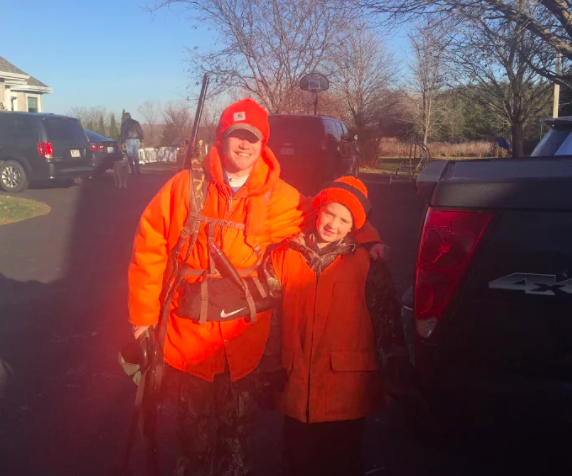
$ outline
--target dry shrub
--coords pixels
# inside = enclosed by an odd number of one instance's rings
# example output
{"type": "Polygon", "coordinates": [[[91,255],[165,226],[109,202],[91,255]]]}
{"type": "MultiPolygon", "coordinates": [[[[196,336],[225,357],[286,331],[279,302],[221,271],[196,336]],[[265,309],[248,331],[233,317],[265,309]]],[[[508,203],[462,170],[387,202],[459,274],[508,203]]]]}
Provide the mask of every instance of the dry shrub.
{"type": "Polygon", "coordinates": [[[380,157],[409,157],[409,152],[410,146],[407,142],[403,142],[396,138],[382,138],[380,141],[380,148],[379,146],[380,157]]]}
{"type": "Polygon", "coordinates": [[[461,143],[457,144],[443,143],[438,142],[429,144],[429,149],[433,158],[457,158],[472,157],[477,158],[490,157],[493,153],[493,143],[484,141],[473,141],[471,142],[461,143]]]}
{"type": "MultiPolygon", "coordinates": [[[[456,158],[471,157],[476,158],[489,157],[493,155],[493,143],[484,141],[471,141],[473,142],[460,143],[456,144],[443,142],[435,142],[428,145],[432,158],[456,158]]],[[[395,138],[383,138],[380,142],[380,157],[408,157],[410,152],[410,144],[399,140],[395,138]]]]}

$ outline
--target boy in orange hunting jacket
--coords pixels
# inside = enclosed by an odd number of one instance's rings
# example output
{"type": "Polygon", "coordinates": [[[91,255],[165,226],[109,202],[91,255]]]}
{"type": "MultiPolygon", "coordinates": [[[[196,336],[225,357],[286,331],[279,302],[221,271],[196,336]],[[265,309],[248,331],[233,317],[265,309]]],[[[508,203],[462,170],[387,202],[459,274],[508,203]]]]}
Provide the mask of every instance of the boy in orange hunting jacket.
{"type": "Polygon", "coordinates": [[[384,402],[378,365],[381,349],[389,360],[396,359],[407,367],[399,309],[389,271],[385,264],[371,261],[368,252],[351,238],[350,231],[364,225],[370,207],[367,197],[367,189],[361,181],[352,177],[344,177],[324,187],[313,201],[317,216],[315,226],[284,242],[267,257],[263,265],[263,275],[273,297],[282,297],[282,318],[275,320],[267,351],[271,360],[276,336],[281,334],[281,359],[288,378],[278,400],[278,406],[285,415],[284,428],[284,467],[287,475],[338,475],[342,476],[364,475],[361,460],[361,437],[365,416],[384,402]]]}

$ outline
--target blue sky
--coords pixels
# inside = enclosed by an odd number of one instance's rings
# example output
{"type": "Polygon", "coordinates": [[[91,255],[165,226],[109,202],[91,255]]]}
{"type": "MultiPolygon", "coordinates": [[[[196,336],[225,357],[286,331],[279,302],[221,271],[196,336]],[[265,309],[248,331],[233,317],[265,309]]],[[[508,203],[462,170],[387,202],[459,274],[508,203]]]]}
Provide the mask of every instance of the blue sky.
{"type": "MultiPolygon", "coordinates": [[[[153,15],[144,10],[153,0],[21,0],[8,2],[0,10],[0,55],[54,89],[54,94],[44,96],[44,111],[64,114],[73,106],[105,106],[109,111],[119,112],[124,108],[135,113],[139,105],[148,99],[164,103],[173,100],[179,100],[187,95],[186,47],[207,47],[212,33],[200,28],[193,28],[192,22],[179,10],[165,10],[153,15]]],[[[395,36],[389,43],[402,43],[395,36]]]]}
{"type": "Polygon", "coordinates": [[[130,110],[135,111],[144,100],[168,101],[181,99],[186,93],[187,77],[185,73],[186,46],[203,45],[204,31],[193,29],[189,21],[182,16],[167,10],[154,15],[142,10],[149,0],[100,0],[96,1],[74,0],[22,0],[6,2],[0,10],[0,55],[20,68],[53,88],[54,94],[44,96],[44,110],[64,114],[71,106],[104,106],[113,111],[130,110]]]}

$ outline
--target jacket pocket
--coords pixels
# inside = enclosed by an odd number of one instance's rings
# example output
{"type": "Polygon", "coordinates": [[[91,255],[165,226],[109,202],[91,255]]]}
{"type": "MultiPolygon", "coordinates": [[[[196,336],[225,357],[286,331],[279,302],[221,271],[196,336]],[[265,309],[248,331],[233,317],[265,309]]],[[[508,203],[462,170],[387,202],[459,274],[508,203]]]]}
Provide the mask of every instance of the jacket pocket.
{"type": "Polygon", "coordinates": [[[331,363],[333,371],[342,372],[360,372],[377,370],[377,365],[375,353],[372,351],[331,351],[331,363]]]}
{"type": "Polygon", "coordinates": [[[332,351],[330,355],[331,361],[331,369],[327,378],[326,393],[326,412],[331,415],[335,415],[340,419],[358,418],[367,415],[374,407],[377,396],[378,372],[376,372],[377,366],[375,352],[371,351],[332,351]]]}

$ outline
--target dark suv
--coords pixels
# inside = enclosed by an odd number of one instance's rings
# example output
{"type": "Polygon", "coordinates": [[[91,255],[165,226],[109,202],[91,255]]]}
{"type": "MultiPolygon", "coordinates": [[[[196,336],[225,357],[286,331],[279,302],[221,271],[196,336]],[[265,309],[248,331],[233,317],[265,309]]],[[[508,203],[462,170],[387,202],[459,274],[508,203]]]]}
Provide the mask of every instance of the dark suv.
{"type": "Polygon", "coordinates": [[[334,118],[323,116],[272,114],[269,118],[271,131],[269,145],[279,161],[281,166],[281,177],[306,195],[311,195],[316,192],[322,183],[346,175],[357,176],[358,172],[357,148],[344,123],[334,118]]]}
{"type": "Polygon", "coordinates": [[[0,112],[0,188],[8,192],[20,192],[26,189],[31,181],[42,179],[74,178],[92,175],[94,167],[92,151],[84,130],[78,120],[70,117],[48,114],[8,112],[0,112]]]}

